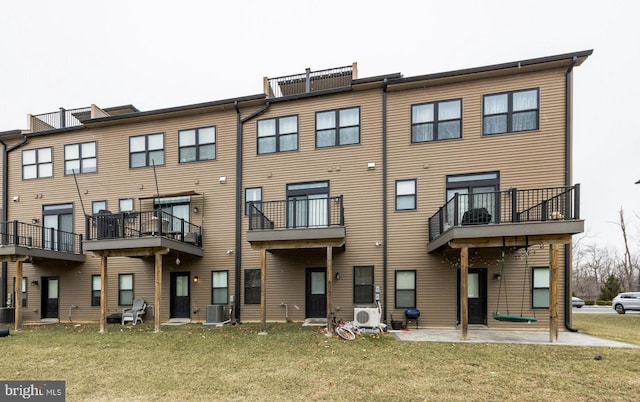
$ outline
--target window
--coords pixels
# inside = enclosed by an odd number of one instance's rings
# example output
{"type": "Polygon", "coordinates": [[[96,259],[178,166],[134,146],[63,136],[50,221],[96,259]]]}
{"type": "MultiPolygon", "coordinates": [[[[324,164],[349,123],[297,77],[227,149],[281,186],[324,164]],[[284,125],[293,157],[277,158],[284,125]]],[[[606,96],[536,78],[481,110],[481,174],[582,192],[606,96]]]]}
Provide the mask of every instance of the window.
{"type": "MultiPolygon", "coordinates": [[[[27,277],[22,277],[21,286],[21,297],[22,307],[27,307],[27,277]]],[[[16,279],[14,276],[13,281],[13,288],[15,291],[15,287],[16,279]]]]}
{"type": "Polygon", "coordinates": [[[258,120],[257,124],[258,142],[258,154],[262,154],[287,151],[298,149],[298,116],[288,116],[284,117],[258,120]]]}
{"type": "Polygon", "coordinates": [[[212,304],[219,304],[226,305],[228,302],[228,271],[212,271],[212,289],[211,298],[212,304]]]}
{"type": "Polygon", "coordinates": [[[549,308],[549,281],[550,271],[548,267],[532,267],[532,308],[549,308]]]}
{"type": "Polygon", "coordinates": [[[96,142],[89,142],[85,143],[65,145],[64,149],[65,167],[65,175],[70,175],[76,173],[87,173],[96,172],[97,167],[96,148],[96,142]]]}
{"type": "MultiPolygon", "coordinates": [[[[287,228],[306,227],[325,227],[332,224],[330,211],[331,205],[329,202],[329,181],[324,181],[320,182],[313,182],[290,184],[287,185],[287,228]]],[[[335,218],[333,224],[336,223],[335,218]]]]}
{"type": "Polygon", "coordinates": [[[46,249],[62,251],[73,251],[74,247],[73,226],[73,204],[61,204],[47,205],[43,206],[43,227],[54,229],[44,231],[44,246],[46,249]]]}
{"type": "Polygon", "coordinates": [[[456,138],[461,138],[461,124],[462,100],[450,100],[446,101],[415,105],[412,105],[412,112],[411,141],[414,143],[456,138]]]}
{"type": "Polygon", "coordinates": [[[410,180],[396,180],[396,210],[412,210],[416,209],[416,179],[410,180]]]}
{"type": "Polygon", "coordinates": [[[99,275],[92,275],[91,278],[92,282],[91,283],[91,306],[100,306],[101,296],[101,276],[99,275]]]}
{"type": "Polygon", "coordinates": [[[214,160],[216,155],[216,127],[212,126],[213,127],[206,127],[179,131],[179,162],[181,163],[206,160],[214,160]]]}
{"type": "Polygon", "coordinates": [[[119,211],[122,212],[126,212],[133,211],[133,199],[129,198],[125,198],[127,199],[119,199],[119,211]]]}
{"type": "Polygon", "coordinates": [[[133,290],[134,288],[133,281],[134,279],[133,274],[119,274],[118,283],[118,305],[132,305],[134,296],[133,290]]]}
{"type": "Polygon", "coordinates": [[[374,303],[374,266],[356,266],[354,269],[354,279],[353,300],[354,304],[369,304],[374,303]]]}
{"type": "Polygon", "coordinates": [[[51,146],[46,148],[41,148],[37,149],[25,150],[22,153],[22,169],[23,179],[30,179],[37,178],[52,177],[53,173],[52,158],[52,150],[51,146]]]}
{"type": "Polygon", "coordinates": [[[148,166],[164,165],[164,134],[159,133],[157,134],[134,136],[130,137],[130,167],[132,168],[148,166]]]}
{"type": "Polygon", "coordinates": [[[104,210],[105,212],[107,209],[107,202],[103,200],[99,201],[93,201],[92,204],[92,214],[98,214],[99,212],[104,210]]]}
{"type": "Polygon", "coordinates": [[[395,272],[395,308],[416,308],[416,271],[412,270],[401,270],[395,272]]]}
{"type": "Polygon", "coordinates": [[[316,114],[316,148],[352,144],[356,144],[360,142],[360,107],[352,108],[318,112],[316,114]]]}
{"type": "Polygon", "coordinates": [[[245,188],[245,215],[249,215],[249,210],[250,204],[252,201],[254,206],[258,211],[262,211],[262,187],[255,187],[253,188],[245,188]]]}
{"type": "MultiPolygon", "coordinates": [[[[496,222],[499,216],[498,211],[499,172],[487,172],[485,173],[475,173],[459,175],[453,175],[447,176],[446,181],[447,191],[446,195],[447,205],[447,215],[446,224],[453,226],[454,222],[454,202],[448,202],[458,194],[458,224],[463,223],[464,213],[470,210],[474,210],[485,208],[491,216],[490,222],[496,222]]],[[[477,214],[470,214],[476,217],[477,214]]]]}
{"type": "Polygon", "coordinates": [[[260,304],[261,296],[261,273],[260,269],[245,269],[245,304],[260,304]]]}
{"type": "Polygon", "coordinates": [[[489,95],[485,95],[483,101],[483,134],[485,135],[532,130],[536,130],[538,126],[539,103],[538,99],[539,89],[530,89],[526,90],[489,95]]]}

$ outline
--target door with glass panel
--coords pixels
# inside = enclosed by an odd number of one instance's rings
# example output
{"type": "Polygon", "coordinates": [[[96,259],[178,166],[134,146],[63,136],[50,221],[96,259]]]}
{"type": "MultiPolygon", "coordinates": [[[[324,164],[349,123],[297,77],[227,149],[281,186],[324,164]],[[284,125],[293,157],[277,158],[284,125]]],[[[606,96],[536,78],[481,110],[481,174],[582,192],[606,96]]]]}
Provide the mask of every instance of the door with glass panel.
{"type": "Polygon", "coordinates": [[[313,182],[311,183],[288,184],[287,189],[287,228],[293,228],[326,227],[330,224],[329,197],[329,182],[313,182]]]}
{"type": "MultiPolygon", "coordinates": [[[[467,302],[468,324],[487,324],[487,269],[483,268],[478,268],[476,269],[470,268],[468,272],[467,283],[467,302]]],[[[460,270],[458,270],[458,322],[460,322],[460,312],[461,308],[460,291],[461,286],[460,285],[460,270]]]]}
{"type": "Polygon", "coordinates": [[[161,208],[163,212],[163,232],[171,234],[181,233],[189,231],[190,212],[191,210],[190,206],[191,198],[190,196],[181,196],[177,197],[169,197],[156,199],[153,205],[157,208],[161,208]]]}
{"type": "Polygon", "coordinates": [[[56,205],[47,205],[43,207],[43,248],[58,251],[73,251],[73,204],[60,204],[56,205]]]}
{"type": "Polygon", "coordinates": [[[190,276],[189,272],[171,272],[170,279],[170,318],[190,318],[190,276]]]}
{"type": "Polygon", "coordinates": [[[491,216],[490,222],[498,222],[499,214],[499,196],[497,192],[499,188],[499,172],[485,173],[447,176],[447,187],[446,191],[447,207],[447,216],[446,223],[450,226],[454,226],[455,212],[455,205],[453,201],[456,194],[458,194],[458,224],[461,224],[465,212],[478,209],[485,208],[491,216]]]}
{"type": "Polygon", "coordinates": [[[306,268],[306,291],[305,314],[307,318],[326,318],[327,314],[326,305],[326,268],[306,268]]]}
{"type": "Polygon", "coordinates": [[[59,318],[59,281],[58,277],[42,277],[41,304],[41,318],[59,318]]]}

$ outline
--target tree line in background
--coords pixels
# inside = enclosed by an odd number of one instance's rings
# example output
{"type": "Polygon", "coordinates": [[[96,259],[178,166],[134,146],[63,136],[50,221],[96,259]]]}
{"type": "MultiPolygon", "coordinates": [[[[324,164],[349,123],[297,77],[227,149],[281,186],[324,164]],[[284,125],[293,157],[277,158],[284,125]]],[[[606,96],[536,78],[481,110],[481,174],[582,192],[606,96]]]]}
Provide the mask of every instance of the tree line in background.
{"type": "Polygon", "coordinates": [[[619,209],[619,221],[615,223],[620,227],[622,237],[624,244],[624,253],[621,257],[617,251],[609,249],[593,244],[587,244],[586,240],[588,236],[584,235],[576,239],[573,244],[573,295],[588,300],[601,300],[610,301],[620,292],[636,291],[640,290],[640,256],[631,254],[629,247],[629,240],[624,218],[624,211],[619,209]]]}

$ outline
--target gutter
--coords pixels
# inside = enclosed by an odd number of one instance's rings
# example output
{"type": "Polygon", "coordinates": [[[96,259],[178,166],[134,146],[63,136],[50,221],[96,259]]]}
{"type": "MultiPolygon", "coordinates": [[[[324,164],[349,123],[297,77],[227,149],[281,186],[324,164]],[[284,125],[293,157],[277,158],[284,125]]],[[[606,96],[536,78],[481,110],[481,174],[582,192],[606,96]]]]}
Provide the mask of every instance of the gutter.
{"type": "MultiPolygon", "coordinates": [[[[16,144],[8,148],[4,141],[0,140],[0,144],[2,145],[2,204],[1,208],[2,212],[0,218],[2,222],[6,222],[8,219],[8,214],[7,210],[8,206],[8,182],[9,184],[8,175],[8,153],[16,149],[25,144],[29,141],[29,138],[23,135],[22,142],[16,144]]],[[[3,282],[2,284],[0,306],[4,307],[8,307],[6,304],[8,293],[8,266],[6,261],[2,261],[1,268],[3,282]]]]}
{"type": "Polygon", "coordinates": [[[387,225],[388,214],[387,209],[387,128],[387,92],[388,82],[386,77],[383,84],[382,103],[382,165],[383,169],[382,186],[382,206],[383,214],[382,218],[383,230],[383,304],[383,321],[387,323],[387,305],[388,299],[387,295],[388,281],[387,275],[388,253],[388,249],[387,240],[388,236],[387,225]]]}
{"type": "Polygon", "coordinates": [[[268,100],[264,106],[246,117],[242,119],[237,99],[233,104],[237,114],[236,125],[236,179],[235,196],[236,200],[235,239],[235,282],[234,286],[235,298],[233,304],[234,315],[236,322],[240,322],[240,308],[241,282],[242,244],[242,217],[244,214],[244,206],[242,202],[243,166],[243,124],[253,118],[264,112],[269,108],[270,104],[268,100]]]}
{"type": "MultiPolygon", "coordinates": [[[[566,75],[566,90],[565,105],[566,109],[565,134],[565,185],[570,186],[572,181],[571,158],[572,151],[571,147],[572,141],[572,86],[572,74],[574,66],[577,64],[577,56],[573,55],[572,64],[567,70],[566,75]]],[[[566,329],[571,332],[578,332],[578,329],[572,328],[570,319],[572,312],[571,292],[572,272],[571,260],[572,262],[571,244],[565,244],[565,248],[564,269],[565,273],[564,290],[565,295],[564,312],[564,324],[566,329]]]]}

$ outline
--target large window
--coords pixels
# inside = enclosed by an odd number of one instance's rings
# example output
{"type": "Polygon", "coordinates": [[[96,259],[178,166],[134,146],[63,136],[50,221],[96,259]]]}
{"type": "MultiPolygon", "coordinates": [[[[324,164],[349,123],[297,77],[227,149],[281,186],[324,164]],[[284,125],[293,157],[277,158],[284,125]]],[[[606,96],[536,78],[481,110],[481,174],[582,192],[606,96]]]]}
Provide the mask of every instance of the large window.
{"type": "Polygon", "coordinates": [[[130,137],[130,168],[149,166],[164,165],[164,134],[159,133],[157,134],[134,136],[130,137]]]}
{"type": "Polygon", "coordinates": [[[132,305],[134,297],[134,278],[133,274],[119,274],[118,285],[118,305],[132,305]]]}
{"type": "Polygon", "coordinates": [[[412,106],[412,115],[411,138],[412,143],[423,142],[457,138],[461,138],[462,104],[462,100],[450,100],[446,101],[415,105],[412,106]]]}
{"type": "Polygon", "coordinates": [[[538,129],[539,99],[539,89],[528,89],[528,90],[509,92],[497,94],[485,95],[483,101],[483,134],[485,135],[532,130],[538,129]]]}
{"type": "Polygon", "coordinates": [[[289,151],[298,149],[298,116],[283,117],[260,120],[257,123],[257,144],[258,154],[264,154],[269,153],[289,151]]]}
{"type": "MultiPolygon", "coordinates": [[[[154,201],[154,208],[161,208],[163,212],[171,215],[170,220],[166,223],[167,227],[165,229],[170,232],[178,232],[189,231],[189,228],[186,224],[183,228],[183,222],[190,222],[190,215],[191,207],[190,209],[191,196],[180,196],[176,197],[168,197],[156,199],[154,201]]],[[[164,219],[168,219],[168,216],[164,216],[164,219]]]]}
{"type": "Polygon", "coordinates": [[[44,230],[44,246],[46,249],[62,251],[73,251],[74,248],[73,222],[73,204],[69,203],[67,204],[56,204],[43,206],[43,227],[54,229],[53,231],[49,230],[44,230]]]}
{"type": "Polygon", "coordinates": [[[106,211],[107,209],[107,203],[104,199],[99,201],[93,201],[92,204],[92,214],[97,214],[101,212],[99,211],[106,211]]]}
{"type": "Polygon", "coordinates": [[[447,217],[446,221],[447,225],[454,226],[454,217],[455,206],[454,202],[450,202],[458,193],[458,224],[473,223],[489,223],[484,221],[480,222],[463,222],[464,215],[467,211],[471,211],[466,217],[481,217],[483,214],[479,212],[484,208],[491,217],[484,217],[490,222],[497,222],[499,216],[498,211],[499,172],[488,172],[484,173],[474,173],[458,175],[451,175],[447,176],[446,181],[447,217]]]}
{"type": "Polygon", "coordinates": [[[65,167],[65,175],[96,172],[97,167],[96,148],[96,142],[88,142],[86,143],[65,145],[64,149],[65,167]]]}
{"type": "Polygon", "coordinates": [[[212,271],[212,281],[211,300],[212,304],[217,304],[226,305],[228,302],[228,271],[212,271]]]}
{"type": "Polygon", "coordinates": [[[287,184],[287,227],[291,228],[302,227],[325,227],[331,225],[331,221],[329,197],[329,181],[323,181],[321,182],[314,182],[287,184]]]}
{"type": "Polygon", "coordinates": [[[182,163],[195,161],[210,160],[215,159],[216,153],[216,127],[212,126],[213,127],[206,127],[179,131],[179,162],[182,163]]]}
{"type": "Polygon", "coordinates": [[[532,267],[532,308],[549,308],[549,294],[550,272],[549,267],[532,267]]]}
{"type": "Polygon", "coordinates": [[[260,304],[261,296],[261,273],[260,269],[245,269],[245,304],[260,304]]]}
{"type": "Polygon", "coordinates": [[[92,275],[91,278],[92,282],[91,283],[91,306],[100,306],[101,294],[101,276],[99,275],[92,275]]]}
{"type": "Polygon", "coordinates": [[[354,304],[369,304],[374,303],[374,266],[354,266],[353,300],[354,304]]]}
{"type": "Polygon", "coordinates": [[[123,199],[119,199],[119,212],[126,212],[133,211],[133,205],[134,207],[133,199],[129,198],[125,198],[123,199]]]}
{"type": "Polygon", "coordinates": [[[412,210],[416,209],[416,199],[417,195],[416,186],[416,179],[410,180],[396,180],[396,210],[412,210]]]}
{"type": "Polygon", "coordinates": [[[52,148],[50,147],[27,150],[22,151],[22,171],[23,179],[30,179],[37,178],[52,177],[53,173],[52,158],[52,148]]]}
{"type": "Polygon", "coordinates": [[[356,144],[360,142],[360,107],[326,111],[316,113],[316,148],[352,144],[356,144]]]}
{"type": "Polygon", "coordinates": [[[416,308],[416,270],[400,270],[395,272],[395,308],[416,308]]]}
{"type": "Polygon", "coordinates": [[[262,199],[262,187],[255,187],[253,188],[245,188],[245,215],[249,215],[249,207],[251,202],[253,202],[254,207],[261,211],[262,209],[261,203],[262,199]]]}

